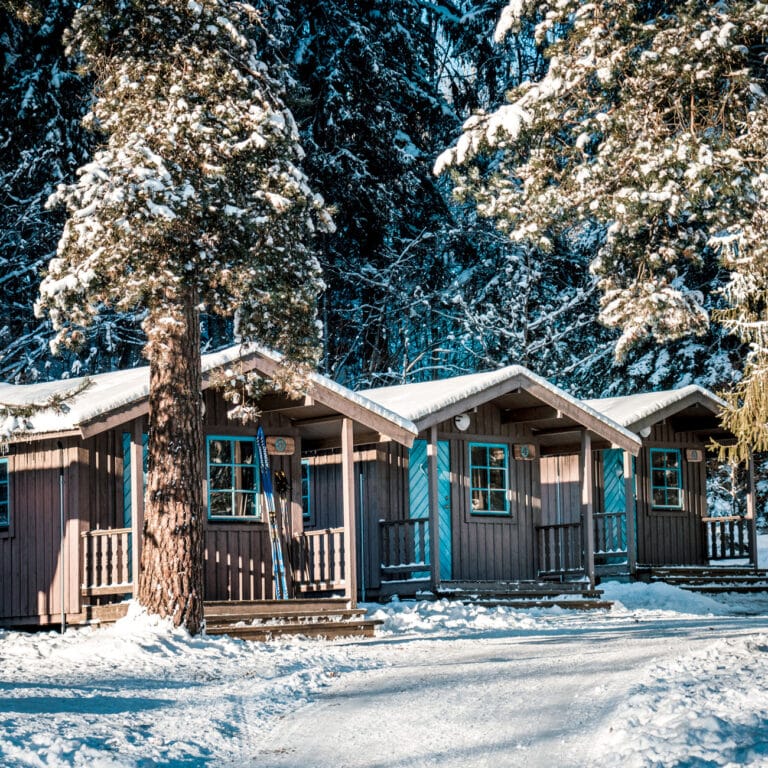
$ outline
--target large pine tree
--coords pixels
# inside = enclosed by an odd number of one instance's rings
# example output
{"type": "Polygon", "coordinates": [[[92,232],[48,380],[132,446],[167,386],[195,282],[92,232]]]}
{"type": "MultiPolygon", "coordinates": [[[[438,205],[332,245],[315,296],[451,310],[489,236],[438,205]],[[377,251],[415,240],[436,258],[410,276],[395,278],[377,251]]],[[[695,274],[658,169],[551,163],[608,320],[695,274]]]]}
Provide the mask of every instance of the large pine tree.
{"type": "Polygon", "coordinates": [[[235,317],[236,332],[244,340],[256,340],[278,349],[299,366],[314,361],[319,337],[315,320],[316,296],[322,286],[317,262],[308,245],[317,226],[332,227],[321,199],[311,191],[299,166],[303,155],[292,115],[283,103],[283,88],[260,59],[257,42],[264,33],[258,14],[250,5],[214,0],[96,0],[79,8],[71,28],[71,48],[94,75],[96,97],[85,121],[101,141],[92,161],[80,168],[78,181],[59,188],[56,197],[70,212],[59,247],[41,287],[38,308],[51,316],[60,345],[77,345],[87,327],[103,308],[144,311],[145,353],[150,365],[150,424],[146,514],[138,599],[150,610],[198,632],[202,617],[202,420],[200,404],[200,311],[235,317]]]}

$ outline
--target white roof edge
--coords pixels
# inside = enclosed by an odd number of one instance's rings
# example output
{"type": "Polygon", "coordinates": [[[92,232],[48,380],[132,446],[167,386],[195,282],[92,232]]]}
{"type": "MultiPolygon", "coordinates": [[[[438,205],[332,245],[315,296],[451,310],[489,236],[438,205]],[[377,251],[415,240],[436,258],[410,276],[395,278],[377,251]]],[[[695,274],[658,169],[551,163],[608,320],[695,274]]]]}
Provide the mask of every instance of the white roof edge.
{"type": "Polygon", "coordinates": [[[524,368],[522,375],[545,387],[557,395],[565,399],[590,415],[610,428],[618,432],[639,446],[642,446],[642,440],[633,432],[618,422],[595,409],[583,400],[577,398],[558,386],[553,384],[537,374],[524,368]]]}
{"type": "Polygon", "coordinates": [[[628,428],[649,418],[655,414],[695,395],[699,395],[705,400],[722,410],[728,407],[725,401],[710,390],[696,384],[690,384],[678,389],[665,390],[637,393],[630,395],[593,399],[589,399],[587,404],[598,409],[601,402],[606,404],[606,411],[621,405],[628,407],[635,401],[640,399],[647,400],[646,404],[633,410],[629,410],[621,417],[615,415],[612,417],[628,428]]]}
{"type": "MultiPolygon", "coordinates": [[[[441,398],[437,397],[430,402],[423,403],[407,415],[412,421],[417,422],[432,414],[473,395],[517,377],[521,377],[561,398],[621,435],[632,443],[640,447],[642,442],[637,435],[623,425],[577,398],[561,388],[523,366],[515,364],[492,371],[475,374],[468,374],[463,377],[452,377],[454,379],[466,378],[468,382],[467,387],[450,393],[441,398]]],[[[441,385],[451,381],[451,379],[443,379],[432,382],[421,382],[414,384],[403,384],[366,390],[362,393],[370,399],[377,392],[390,395],[399,392],[406,392],[408,387],[418,387],[422,390],[428,389],[429,385],[441,385]]]]}
{"type": "MultiPolygon", "coordinates": [[[[346,387],[319,373],[312,372],[309,377],[311,381],[375,413],[415,436],[419,433],[416,424],[391,410],[346,387]]],[[[232,362],[254,353],[278,363],[282,362],[284,356],[279,353],[268,349],[254,343],[248,343],[232,346],[204,356],[207,360],[208,366],[203,369],[204,373],[232,362]]]]}
{"type": "MultiPolygon", "coordinates": [[[[44,405],[53,396],[75,391],[86,382],[105,383],[116,391],[104,394],[103,399],[92,402],[73,413],[71,420],[62,414],[52,418],[43,418],[51,413],[51,409],[43,410],[32,419],[33,428],[19,431],[13,436],[18,439],[76,429],[120,409],[132,406],[149,396],[149,366],[144,366],[82,377],[21,385],[0,384],[0,400],[9,405],[44,405]],[[121,379],[128,379],[124,387],[120,387],[121,379]],[[35,420],[41,426],[35,427],[35,420]]],[[[368,410],[414,436],[418,435],[418,429],[413,422],[318,373],[310,373],[309,380],[368,410]]],[[[201,356],[201,369],[204,374],[237,362],[252,353],[280,364],[283,355],[254,344],[250,343],[235,345],[201,356]]],[[[87,403],[90,389],[86,388],[82,395],[87,403]]]]}

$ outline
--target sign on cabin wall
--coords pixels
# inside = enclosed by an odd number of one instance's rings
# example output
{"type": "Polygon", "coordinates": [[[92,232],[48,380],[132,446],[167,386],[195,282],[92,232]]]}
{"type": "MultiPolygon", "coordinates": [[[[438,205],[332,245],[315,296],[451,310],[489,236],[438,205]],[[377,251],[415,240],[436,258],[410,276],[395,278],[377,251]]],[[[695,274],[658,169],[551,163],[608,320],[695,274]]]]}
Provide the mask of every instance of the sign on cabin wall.
{"type": "Polygon", "coordinates": [[[704,458],[704,451],[701,449],[693,449],[689,448],[685,450],[685,457],[688,462],[695,463],[702,462],[704,458]]]}
{"type": "Polygon", "coordinates": [[[292,455],[295,450],[294,438],[290,437],[274,436],[266,437],[267,450],[269,455],[292,455]]]}
{"type": "Polygon", "coordinates": [[[536,444],[515,444],[513,448],[514,458],[517,460],[533,460],[536,456],[536,444]]]}

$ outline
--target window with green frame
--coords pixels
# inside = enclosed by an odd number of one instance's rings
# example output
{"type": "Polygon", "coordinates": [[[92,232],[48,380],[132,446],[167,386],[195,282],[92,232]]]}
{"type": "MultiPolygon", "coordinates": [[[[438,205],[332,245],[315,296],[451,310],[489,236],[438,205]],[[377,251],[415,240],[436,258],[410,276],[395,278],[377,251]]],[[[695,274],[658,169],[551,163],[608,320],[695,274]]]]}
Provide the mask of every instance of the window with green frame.
{"type": "Polygon", "coordinates": [[[650,448],[651,468],[651,501],[654,508],[678,509],[682,507],[681,456],[680,449],[650,448]]]}
{"type": "Polygon", "coordinates": [[[301,497],[303,516],[306,520],[311,517],[311,502],[310,479],[310,465],[308,460],[302,460],[301,465],[301,497]]]}
{"type": "Polygon", "coordinates": [[[501,444],[490,444],[470,443],[470,488],[471,514],[496,515],[505,515],[510,513],[508,495],[508,446],[501,444]]]}
{"type": "Polygon", "coordinates": [[[9,463],[7,459],[0,459],[0,529],[7,529],[10,525],[10,507],[9,484],[9,463]]]}
{"type": "Polygon", "coordinates": [[[231,519],[261,521],[262,515],[259,500],[259,473],[257,448],[255,439],[246,437],[209,436],[207,440],[208,519],[231,519]]]}

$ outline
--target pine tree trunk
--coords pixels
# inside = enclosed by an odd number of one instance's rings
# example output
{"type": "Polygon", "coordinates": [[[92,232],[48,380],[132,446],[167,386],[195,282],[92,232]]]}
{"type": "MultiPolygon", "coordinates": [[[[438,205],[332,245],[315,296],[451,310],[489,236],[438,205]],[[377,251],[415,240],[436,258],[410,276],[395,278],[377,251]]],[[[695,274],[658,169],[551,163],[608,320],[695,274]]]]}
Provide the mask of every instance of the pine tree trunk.
{"type": "Polygon", "coordinates": [[[193,291],[180,296],[169,296],[163,311],[152,312],[145,323],[148,340],[147,353],[150,362],[149,431],[147,490],[138,600],[149,612],[171,618],[175,626],[184,625],[192,635],[200,631],[203,617],[203,439],[201,401],[201,372],[199,318],[193,291]]]}

